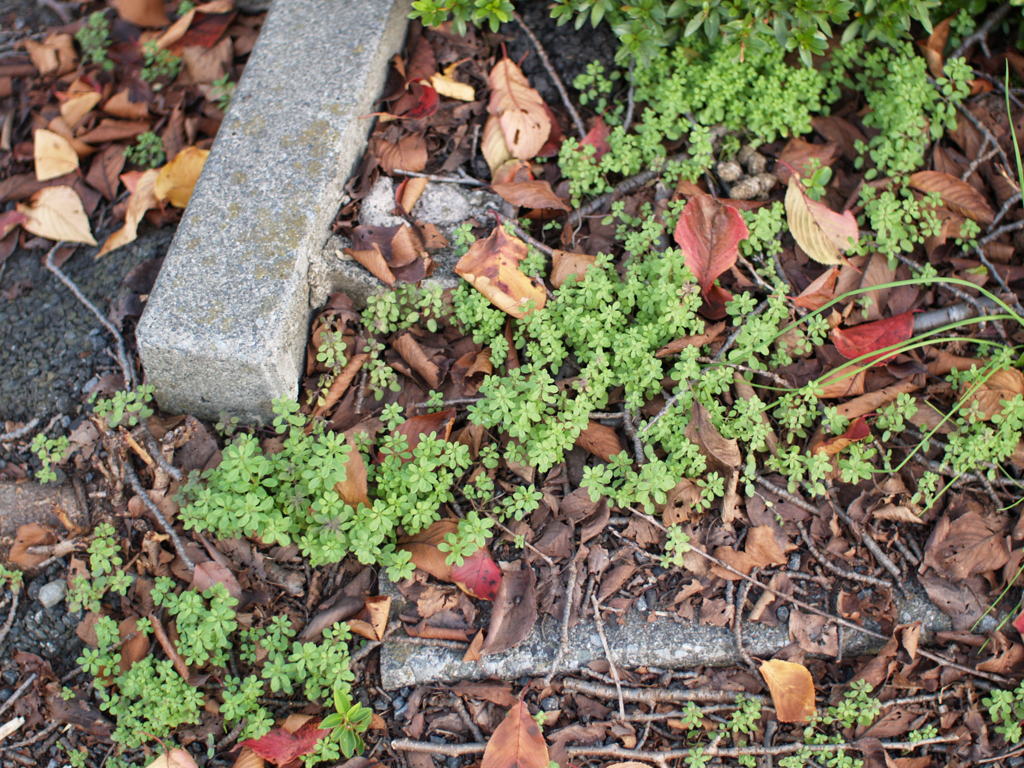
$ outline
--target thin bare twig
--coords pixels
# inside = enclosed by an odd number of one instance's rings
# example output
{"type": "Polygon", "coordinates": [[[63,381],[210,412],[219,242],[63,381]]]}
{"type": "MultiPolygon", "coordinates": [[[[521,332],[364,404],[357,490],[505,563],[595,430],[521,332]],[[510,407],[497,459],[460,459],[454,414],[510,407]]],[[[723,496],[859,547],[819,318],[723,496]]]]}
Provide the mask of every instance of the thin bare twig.
{"type": "Polygon", "coordinates": [[[595,623],[609,666],[610,671],[616,687],[620,716],[625,718],[625,709],[621,691],[621,679],[607,640],[600,611],[600,606],[595,594],[591,594],[591,602],[595,615],[595,623]]]}
{"type": "Polygon", "coordinates": [[[832,562],[818,549],[814,545],[803,523],[799,520],[796,524],[800,535],[812,556],[827,570],[839,577],[880,587],[893,589],[894,585],[892,583],[867,574],[861,574],[853,570],[844,568],[832,562]]]}
{"type": "Polygon", "coordinates": [[[164,532],[168,535],[177,554],[191,574],[195,569],[195,564],[188,555],[182,541],[173,527],[142,485],[129,458],[125,456],[122,462],[127,480],[132,489],[150,512],[154,516],[164,532]]]}
{"type": "Polygon", "coordinates": [[[570,560],[568,568],[567,581],[563,601],[563,609],[561,620],[560,643],[548,674],[545,678],[545,685],[549,685],[557,671],[569,645],[569,634],[572,608],[575,603],[575,597],[577,577],[577,560],[575,554],[570,560]]]}
{"type": "Polygon", "coordinates": [[[88,309],[114,338],[116,346],[116,358],[122,370],[125,386],[129,389],[134,389],[136,384],[134,373],[127,354],[125,342],[121,333],[99,309],[86,297],[72,280],[58,267],[53,263],[53,256],[58,248],[65,244],[61,242],[54,245],[46,255],[45,264],[46,268],[57,277],[59,281],[67,287],[79,302],[88,309]]]}
{"type": "MultiPolygon", "coordinates": [[[[674,703],[689,702],[712,704],[727,704],[735,701],[735,693],[726,690],[701,688],[693,689],[667,688],[647,688],[621,687],[621,693],[624,701],[651,705],[668,702],[674,703]]],[[[611,686],[579,680],[573,677],[562,681],[562,689],[597,698],[612,699],[618,695],[618,691],[611,686]]],[[[751,693],[748,697],[765,703],[766,698],[751,693]]]]}
{"type": "MultiPolygon", "coordinates": [[[[706,756],[732,758],[746,755],[759,756],[763,755],[782,756],[806,750],[811,752],[848,751],[860,749],[860,745],[854,741],[845,743],[808,744],[797,742],[773,746],[753,744],[740,747],[719,747],[715,744],[670,750],[658,751],[635,750],[616,746],[568,746],[565,751],[570,758],[583,757],[606,757],[640,761],[649,761],[667,767],[668,761],[682,759],[698,754],[706,756]]],[[[479,754],[485,751],[486,744],[482,742],[458,744],[451,744],[417,741],[410,739],[396,739],[391,742],[391,749],[448,756],[461,756],[479,754]]],[[[911,750],[926,746],[954,743],[960,740],[958,736],[950,735],[915,741],[880,741],[881,747],[886,750],[911,750]]]]}
{"type": "Polygon", "coordinates": [[[586,136],[586,126],[572,102],[560,76],[550,60],[542,44],[518,12],[513,11],[513,18],[529,39],[537,53],[545,69],[552,81],[567,111],[571,117],[581,140],[586,136]]]}
{"type": "Polygon", "coordinates": [[[442,183],[448,183],[476,187],[487,187],[487,183],[469,176],[444,176],[400,169],[394,169],[391,174],[426,179],[433,182],[442,183]]]}
{"type": "Polygon", "coordinates": [[[732,627],[736,648],[742,660],[751,671],[755,671],[757,667],[752,656],[747,651],[743,642],[743,620],[742,615],[747,599],[751,585],[749,582],[743,582],[739,588],[734,608],[732,627]]]}
{"type": "Polygon", "coordinates": [[[26,679],[0,706],[0,716],[24,694],[37,677],[37,673],[33,671],[26,679]]]}
{"type": "MultiPolygon", "coordinates": [[[[20,590],[16,589],[11,589],[12,600],[8,615],[2,627],[0,627],[0,645],[5,640],[13,625],[16,615],[20,599],[20,590]]],[[[4,709],[0,707],[0,714],[4,709]]]]}
{"type": "Polygon", "coordinates": [[[1010,10],[1010,3],[1005,3],[993,11],[972,34],[968,35],[954,51],[949,55],[949,59],[960,57],[973,45],[980,43],[987,56],[991,55],[987,49],[987,37],[995,25],[1002,21],[1010,10]]]}
{"type": "MultiPolygon", "coordinates": [[[[884,641],[890,640],[888,636],[829,613],[813,605],[760,582],[709,553],[690,543],[691,551],[742,580],[749,581],[754,585],[802,609],[872,638],[884,641]]],[[[919,648],[917,654],[936,663],[972,676],[988,680],[1003,686],[1012,685],[1014,681],[1002,675],[970,668],[938,654],[919,648]]],[[[633,514],[643,518],[664,532],[668,530],[658,520],[632,507],[627,507],[633,514]]]]}
{"type": "Polygon", "coordinates": [[[185,477],[181,470],[174,466],[165,458],[157,440],[144,423],[142,426],[144,440],[151,456],[162,470],[173,479],[180,482],[185,477]]]}
{"type": "Polygon", "coordinates": [[[583,219],[599,211],[614,200],[622,196],[636,191],[654,179],[659,177],[668,164],[688,157],[684,152],[663,159],[660,163],[655,160],[653,168],[638,173],[621,181],[609,192],[604,193],[592,199],[586,204],[572,212],[567,218],[566,227],[571,230],[575,230],[581,224],[583,219]]]}
{"type": "Polygon", "coordinates": [[[0,434],[0,443],[9,442],[25,437],[30,433],[38,426],[40,419],[36,417],[22,426],[9,432],[0,434]]]}

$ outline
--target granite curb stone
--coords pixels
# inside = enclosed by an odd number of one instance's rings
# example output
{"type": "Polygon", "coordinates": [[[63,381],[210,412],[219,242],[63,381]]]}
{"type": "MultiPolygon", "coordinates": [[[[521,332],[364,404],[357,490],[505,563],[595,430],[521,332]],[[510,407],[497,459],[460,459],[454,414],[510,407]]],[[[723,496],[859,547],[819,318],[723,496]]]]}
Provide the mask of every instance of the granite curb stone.
{"type": "Polygon", "coordinates": [[[137,332],[140,356],[161,408],[210,418],[228,413],[250,422],[268,420],[275,397],[296,397],[310,309],[310,268],[320,257],[347,178],[363,151],[372,121],[367,118],[383,86],[390,57],[400,49],[407,24],[410,0],[365,0],[339,3],[332,0],[288,0],[273,4],[152,293],[137,332]]]}

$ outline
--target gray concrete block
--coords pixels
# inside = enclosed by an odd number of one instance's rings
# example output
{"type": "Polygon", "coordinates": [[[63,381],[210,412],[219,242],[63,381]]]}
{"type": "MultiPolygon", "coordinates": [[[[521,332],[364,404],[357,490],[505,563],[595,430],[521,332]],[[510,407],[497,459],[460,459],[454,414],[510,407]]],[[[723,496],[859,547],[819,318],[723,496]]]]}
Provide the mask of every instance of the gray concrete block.
{"type": "Polygon", "coordinates": [[[180,225],[137,332],[144,369],[162,408],[211,418],[225,412],[251,422],[268,419],[273,398],[296,395],[309,313],[311,263],[320,258],[348,175],[364,149],[371,122],[367,117],[383,86],[389,59],[401,47],[410,0],[368,0],[338,3],[333,0],[290,0],[273,4],[187,210],[180,225]]]}

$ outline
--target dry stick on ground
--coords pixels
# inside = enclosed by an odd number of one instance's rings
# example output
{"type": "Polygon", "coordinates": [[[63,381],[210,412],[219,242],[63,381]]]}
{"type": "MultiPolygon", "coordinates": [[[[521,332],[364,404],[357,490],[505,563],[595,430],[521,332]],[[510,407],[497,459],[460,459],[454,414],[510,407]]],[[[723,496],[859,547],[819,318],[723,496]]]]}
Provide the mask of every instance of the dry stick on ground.
{"type": "MultiPolygon", "coordinates": [[[[781,599],[809,612],[827,619],[837,624],[882,641],[888,641],[892,638],[830,613],[813,605],[760,582],[716,557],[694,545],[690,544],[690,550],[722,569],[745,581],[749,581],[752,585],[775,595],[781,599]]],[[[917,654],[943,666],[954,669],[969,675],[993,682],[1005,687],[1014,685],[1014,681],[1004,676],[968,667],[938,654],[919,648],[917,654]]],[[[668,531],[658,520],[634,508],[628,507],[632,513],[646,520],[664,532],[668,531]]]]}
{"type": "Polygon", "coordinates": [[[46,255],[45,264],[46,268],[57,277],[59,281],[67,287],[81,304],[85,306],[114,338],[116,345],[116,357],[122,372],[126,388],[134,390],[136,383],[134,373],[127,354],[126,347],[122,334],[96,306],[86,297],[72,280],[58,267],[53,263],[53,256],[57,249],[65,244],[61,242],[56,244],[46,255]]]}
{"type": "Polygon", "coordinates": [[[552,81],[560,96],[564,106],[571,117],[581,140],[586,136],[586,126],[572,102],[560,76],[552,64],[542,44],[518,12],[513,11],[513,18],[529,39],[537,53],[545,69],[552,81]]]}
{"type": "MultiPolygon", "coordinates": [[[[753,745],[738,747],[719,747],[715,744],[671,750],[656,751],[634,750],[616,746],[567,746],[566,751],[569,758],[601,757],[635,761],[650,761],[667,768],[669,761],[683,759],[696,755],[711,757],[735,758],[747,755],[756,756],[780,756],[798,753],[805,750],[814,753],[833,751],[851,751],[861,749],[857,742],[830,744],[806,744],[802,741],[774,746],[753,745]]],[[[484,742],[457,744],[442,744],[404,739],[396,739],[389,744],[393,750],[415,752],[453,757],[480,754],[487,748],[484,742]]],[[[959,736],[941,736],[917,741],[880,741],[881,747],[886,750],[912,750],[926,746],[959,742],[959,736]]]]}
{"type": "Polygon", "coordinates": [[[667,164],[687,158],[687,153],[680,153],[664,159],[660,163],[655,161],[656,167],[636,174],[621,181],[610,191],[597,196],[581,207],[569,214],[565,226],[571,230],[576,230],[584,218],[596,213],[615,199],[638,190],[651,181],[659,177],[667,164]]]}
{"type": "Polygon", "coordinates": [[[167,634],[158,618],[154,615],[150,613],[149,618],[154,637],[172,663],[175,669],[185,681],[189,681],[190,671],[188,667],[167,634]]]}
{"type": "MultiPolygon", "coordinates": [[[[554,561],[548,556],[542,552],[529,542],[523,540],[523,548],[528,549],[546,562],[551,568],[556,568],[554,561]]],[[[516,534],[503,524],[495,520],[494,522],[495,526],[512,538],[515,538],[516,534]]]]}
{"type": "Polygon", "coordinates": [[[802,521],[797,521],[796,525],[803,541],[814,558],[828,571],[842,578],[876,586],[892,589],[896,588],[891,582],[866,574],[861,574],[853,570],[844,568],[832,562],[818,549],[814,545],[802,521]]]}
{"type": "Polygon", "coordinates": [[[37,677],[37,673],[33,671],[26,679],[0,706],[0,716],[22,696],[37,677]]]}
{"type": "MultiPolygon", "coordinates": [[[[712,704],[729,704],[735,702],[735,692],[713,689],[700,688],[696,689],[669,689],[622,687],[621,694],[624,701],[649,705],[668,702],[672,703],[689,702],[712,704]]],[[[596,698],[611,699],[618,695],[618,691],[611,686],[570,678],[562,681],[562,689],[596,698]]],[[[749,698],[759,701],[763,704],[768,702],[765,697],[754,694],[745,694],[749,698]]]]}
{"type": "Polygon", "coordinates": [[[124,455],[122,463],[125,475],[132,489],[136,493],[170,539],[178,556],[186,566],[190,573],[195,570],[195,564],[188,555],[180,538],[173,527],[142,485],[129,458],[124,455]]]}
{"type": "Polygon", "coordinates": [[[742,616],[751,585],[749,582],[743,582],[738,591],[737,598],[734,605],[734,611],[732,625],[736,648],[742,660],[751,671],[756,671],[757,667],[752,656],[747,651],[743,642],[743,620],[742,616]]]}
{"type": "MultiPolygon", "coordinates": [[[[20,590],[12,589],[12,600],[8,615],[2,627],[0,627],[0,644],[2,644],[12,627],[15,619],[20,599],[20,590]]],[[[0,713],[4,709],[0,707],[0,713]]]]}
{"type": "Polygon", "coordinates": [[[483,741],[484,737],[479,727],[470,716],[463,701],[459,695],[453,694],[452,698],[453,702],[453,707],[459,716],[467,726],[476,740],[483,741]]]}
{"type": "MultiPolygon", "coordinates": [[[[977,311],[978,316],[988,315],[993,310],[999,307],[986,304],[983,298],[972,296],[956,286],[940,282],[936,287],[953,295],[974,307],[977,311]]],[[[903,254],[897,254],[897,258],[911,269],[914,274],[921,270],[922,266],[903,254]]],[[[994,324],[1004,342],[1008,340],[1007,332],[1000,321],[994,324]]]]}
{"type": "Polygon", "coordinates": [[[591,602],[595,615],[595,625],[609,665],[610,671],[616,687],[619,707],[619,716],[625,718],[625,710],[624,703],[621,692],[621,679],[607,640],[601,615],[600,608],[596,595],[591,594],[591,602]]]}
{"type": "MultiPolygon", "coordinates": [[[[837,505],[830,492],[828,497],[831,506],[836,513],[847,525],[884,568],[894,575],[897,586],[902,581],[902,575],[897,566],[882,552],[876,541],[842,510],[837,505]]],[[[775,484],[763,477],[758,476],[755,482],[766,490],[811,514],[816,515],[820,512],[818,508],[775,484]]]]}
{"type": "Polygon", "coordinates": [[[390,174],[426,179],[433,182],[458,184],[458,185],[478,187],[487,187],[487,183],[469,176],[462,177],[456,176],[445,176],[412,171],[400,169],[393,169],[390,174]]]}
{"type": "Polygon", "coordinates": [[[563,599],[563,610],[561,618],[561,626],[559,647],[553,660],[548,674],[543,682],[548,686],[555,675],[569,645],[569,635],[572,607],[575,603],[575,597],[577,577],[577,561],[575,553],[569,563],[565,593],[563,599]]]}
{"type": "Polygon", "coordinates": [[[949,56],[948,60],[962,56],[974,44],[981,44],[986,57],[990,56],[987,46],[987,37],[991,30],[1010,12],[1010,3],[1005,3],[992,12],[973,33],[964,38],[962,42],[949,56]]]}
{"type": "Polygon", "coordinates": [[[1022,196],[1021,192],[1019,191],[1015,193],[1005,201],[1000,209],[996,214],[990,227],[996,227],[999,223],[1017,204],[1021,202],[1022,196]]]}
{"type": "Polygon", "coordinates": [[[179,482],[183,480],[184,476],[183,472],[179,469],[171,464],[164,456],[162,450],[155,437],[144,423],[141,428],[144,440],[150,454],[158,466],[169,476],[173,479],[179,482]]]}
{"type": "Polygon", "coordinates": [[[38,426],[40,419],[36,417],[22,426],[9,432],[0,434],[0,443],[8,442],[16,440],[26,436],[34,430],[38,426]]]}

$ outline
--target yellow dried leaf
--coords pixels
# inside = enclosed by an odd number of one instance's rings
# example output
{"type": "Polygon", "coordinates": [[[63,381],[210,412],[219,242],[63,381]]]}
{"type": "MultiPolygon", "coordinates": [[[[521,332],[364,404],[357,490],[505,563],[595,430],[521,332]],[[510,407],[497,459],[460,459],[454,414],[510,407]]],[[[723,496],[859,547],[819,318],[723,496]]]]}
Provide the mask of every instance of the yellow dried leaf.
{"type": "Polygon", "coordinates": [[[777,659],[773,659],[761,664],[760,671],[768,686],[776,712],[777,719],[784,723],[804,722],[816,713],[814,682],[809,670],[801,664],[777,659]]]}
{"type": "Polygon", "coordinates": [[[181,150],[172,161],[160,168],[156,180],[154,190],[157,200],[170,202],[174,207],[186,208],[209,152],[190,145],[181,150]]]}
{"type": "Polygon", "coordinates": [[[44,181],[62,176],[78,169],[79,165],[78,155],[68,140],[60,135],[45,129],[37,129],[33,135],[33,147],[36,178],[40,181],[44,181]]]}
{"type": "Polygon", "coordinates": [[[162,754],[146,767],[149,768],[198,768],[196,762],[188,752],[183,749],[178,748],[174,748],[162,754]]]}
{"type": "Polygon", "coordinates": [[[89,91],[71,96],[60,104],[60,115],[71,129],[75,128],[88,113],[98,104],[102,97],[101,93],[94,91],[89,91]]]}
{"type": "Polygon", "coordinates": [[[28,232],[50,240],[83,243],[90,245],[97,245],[90,231],[89,222],[78,194],[69,186],[61,185],[42,189],[33,195],[27,203],[19,203],[16,209],[27,217],[21,226],[28,232]]]}
{"type": "Polygon", "coordinates": [[[793,174],[790,178],[784,203],[790,230],[797,243],[813,261],[824,264],[844,264],[842,253],[850,247],[850,240],[856,241],[859,236],[856,220],[850,212],[837,213],[821,203],[808,198],[797,175],[793,174]]]}
{"type": "Polygon", "coordinates": [[[543,286],[537,284],[519,269],[519,262],[526,256],[527,248],[524,242],[507,234],[502,226],[497,226],[487,238],[475,242],[455,266],[455,271],[469,282],[499,309],[519,319],[528,313],[528,302],[532,302],[533,309],[540,309],[545,305],[546,295],[543,286]]]}
{"type": "Polygon", "coordinates": [[[441,95],[461,101],[471,102],[475,100],[475,90],[472,85],[455,80],[453,76],[454,71],[461,61],[452,64],[445,68],[443,72],[433,74],[430,79],[430,85],[441,95]]]}
{"type": "Polygon", "coordinates": [[[137,236],[138,225],[147,211],[159,204],[154,191],[159,172],[155,169],[151,169],[142,173],[139,177],[134,190],[131,194],[128,201],[123,226],[109,236],[96,256],[97,259],[109,252],[134,241],[137,236]]]}

